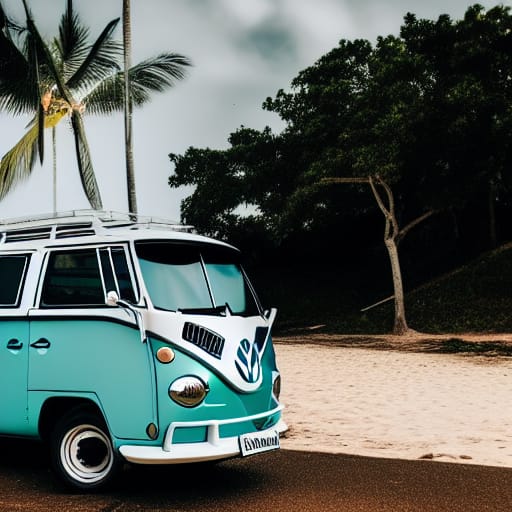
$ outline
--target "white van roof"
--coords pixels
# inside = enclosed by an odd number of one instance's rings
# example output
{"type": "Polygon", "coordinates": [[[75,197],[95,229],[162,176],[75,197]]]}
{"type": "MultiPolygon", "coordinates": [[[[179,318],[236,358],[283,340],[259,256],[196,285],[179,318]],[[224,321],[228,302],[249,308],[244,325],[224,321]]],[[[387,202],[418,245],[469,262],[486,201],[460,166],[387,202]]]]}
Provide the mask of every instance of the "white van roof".
{"type": "Polygon", "coordinates": [[[61,212],[0,220],[0,245],[14,243],[22,243],[36,247],[48,244],[48,241],[62,241],[69,245],[76,238],[79,243],[83,244],[86,237],[91,243],[112,241],[112,237],[119,237],[125,240],[131,240],[149,238],[155,238],[200,241],[206,241],[228,245],[194,233],[193,227],[170,220],[127,213],[98,210],[73,210],[66,212],[61,212]]]}

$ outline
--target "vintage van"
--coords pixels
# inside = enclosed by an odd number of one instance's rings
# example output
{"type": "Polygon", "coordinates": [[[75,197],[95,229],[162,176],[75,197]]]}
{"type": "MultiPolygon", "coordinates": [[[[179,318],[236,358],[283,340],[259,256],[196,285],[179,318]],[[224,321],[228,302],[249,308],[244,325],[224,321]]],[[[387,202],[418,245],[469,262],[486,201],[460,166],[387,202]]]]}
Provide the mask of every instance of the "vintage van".
{"type": "Polygon", "coordinates": [[[0,435],[38,438],[49,444],[51,465],[63,482],[78,490],[94,490],[109,484],[124,462],[143,464],[171,464],[219,460],[279,449],[279,435],[287,428],[281,418],[280,378],[270,334],[276,311],[263,309],[240,263],[239,251],[227,244],[194,234],[183,226],[106,212],[75,211],[42,218],[16,220],[0,223],[0,387],[0,435]]]}

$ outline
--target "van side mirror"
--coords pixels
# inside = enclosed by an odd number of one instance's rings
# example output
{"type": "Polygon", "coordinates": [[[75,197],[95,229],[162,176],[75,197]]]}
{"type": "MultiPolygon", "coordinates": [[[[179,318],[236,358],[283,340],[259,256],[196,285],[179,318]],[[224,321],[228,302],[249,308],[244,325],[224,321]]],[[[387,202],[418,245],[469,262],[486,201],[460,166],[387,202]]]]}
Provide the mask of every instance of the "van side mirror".
{"type": "Polygon", "coordinates": [[[114,307],[118,305],[119,299],[117,292],[112,290],[107,293],[107,299],[106,301],[107,305],[114,307]]]}
{"type": "Polygon", "coordinates": [[[120,299],[116,291],[109,291],[107,294],[107,302],[106,300],[107,305],[116,307],[114,306],[122,307],[131,311],[134,311],[134,305],[133,305],[129,302],[125,300],[120,299]]]}
{"type": "Polygon", "coordinates": [[[140,332],[141,340],[142,343],[145,343],[146,339],[146,333],[143,318],[141,313],[135,306],[131,304],[127,301],[120,299],[116,291],[109,291],[107,294],[107,299],[106,301],[107,305],[115,307],[121,307],[133,314],[136,324],[140,332]]]}

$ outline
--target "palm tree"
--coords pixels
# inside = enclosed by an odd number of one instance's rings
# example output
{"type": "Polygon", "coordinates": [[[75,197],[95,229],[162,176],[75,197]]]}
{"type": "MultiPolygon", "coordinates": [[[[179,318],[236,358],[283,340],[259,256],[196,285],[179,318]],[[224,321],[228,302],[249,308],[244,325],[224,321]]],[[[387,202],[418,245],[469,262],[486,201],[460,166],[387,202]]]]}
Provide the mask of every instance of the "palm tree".
{"type": "MultiPolygon", "coordinates": [[[[26,25],[22,26],[9,19],[0,3],[0,110],[5,110],[15,115],[30,113],[33,117],[25,134],[11,150],[5,154],[0,163],[0,199],[23,179],[29,176],[38,157],[42,163],[44,156],[44,129],[56,127],[63,118],[70,120],[74,139],[78,168],[84,191],[92,207],[98,209],[102,208],[101,196],[95,177],[84,127],[83,116],[87,113],[105,115],[123,111],[125,94],[124,90],[125,74],[119,63],[122,57],[122,45],[113,39],[113,33],[119,22],[119,18],[108,23],[94,43],[89,43],[89,29],[82,24],[77,13],[73,9],[73,0],[67,0],[67,7],[60,21],[59,35],[49,43],[43,41],[25,0],[23,0],[26,16],[26,25]]],[[[142,105],[150,99],[150,92],[163,91],[185,76],[185,68],[191,64],[186,57],[173,53],[162,53],[156,57],[145,60],[129,69],[130,96],[134,105],[142,105]]]]}
{"type": "Polygon", "coordinates": [[[131,66],[131,13],[130,0],[123,0],[123,39],[124,57],[125,85],[124,91],[125,95],[124,121],[125,123],[125,143],[126,165],[127,187],[129,212],[137,214],[137,207],[135,183],[133,154],[132,133],[132,114],[133,106],[130,91],[130,77],[128,71],[131,66]]]}

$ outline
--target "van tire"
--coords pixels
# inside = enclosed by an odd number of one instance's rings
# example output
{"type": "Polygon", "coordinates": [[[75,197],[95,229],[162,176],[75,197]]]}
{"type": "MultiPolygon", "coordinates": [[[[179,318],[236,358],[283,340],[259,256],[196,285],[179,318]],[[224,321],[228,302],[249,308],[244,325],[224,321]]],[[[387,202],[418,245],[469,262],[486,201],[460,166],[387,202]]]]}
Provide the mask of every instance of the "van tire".
{"type": "Polygon", "coordinates": [[[121,466],[120,458],[115,452],[107,427],[102,417],[88,409],[80,408],[71,411],[58,420],[51,434],[50,445],[50,459],[52,467],[58,478],[69,488],[82,491],[95,491],[105,488],[113,482],[121,466]]]}

